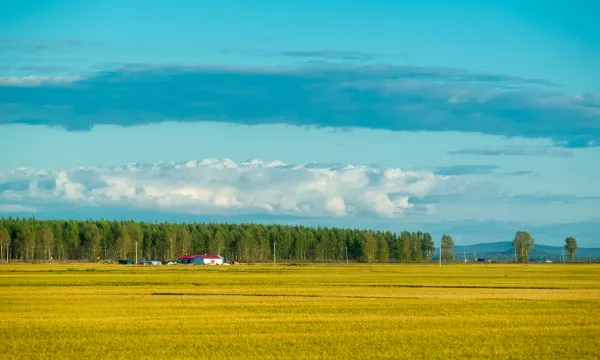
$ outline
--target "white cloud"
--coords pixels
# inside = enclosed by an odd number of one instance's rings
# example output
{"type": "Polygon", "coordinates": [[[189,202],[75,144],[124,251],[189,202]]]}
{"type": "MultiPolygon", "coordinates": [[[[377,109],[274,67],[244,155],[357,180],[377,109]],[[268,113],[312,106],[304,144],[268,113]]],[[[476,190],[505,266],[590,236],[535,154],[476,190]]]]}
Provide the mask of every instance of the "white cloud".
{"type": "Polygon", "coordinates": [[[0,77],[0,85],[11,86],[36,86],[44,84],[69,84],[82,79],[80,76],[50,76],[30,75],[25,76],[0,77]]]}
{"type": "MultiPolygon", "coordinates": [[[[83,196],[81,184],[70,181],[67,173],[63,171],[59,171],[56,176],[55,185],[55,194],[59,195],[63,193],[70,199],[77,199],[83,196]]],[[[33,189],[37,190],[37,182],[35,188],[33,189]]],[[[30,185],[30,189],[32,188],[30,185]]]]}
{"type": "Polygon", "coordinates": [[[326,208],[331,211],[334,215],[339,216],[344,216],[347,214],[347,210],[344,199],[340,196],[334,196],[326,202],[326,208]]]}
{"type": "Polygon", "coordinates": [[[34,213],[36,212],[36,208],[31,206],[27,206],[16,204],[0,204],[0,213],[34,213]]]}
{"type": "Polygon", "coordinates": [[[434,204],[412,204],[410,198],[432,195],[455,194],[467,190],[464,181],[447,176],[439,176],[428,172],[408,171],[396,168],[379,169],[365,166],[316,166],[312,164],[286,164],[279,161],[267,162],[256,160],[238,163],[228,159],[207,159],[196,161],[143,164],[131,163],[116,167],[93,167],[64,170],[37,170],[22,168],[0,174],[0,200],[17,200],[24,204],[45,204],[49,206],[58,203],[98,206],[118,206],[192,214],[232,215],[258,213],[280,215],[330,217],[367,216],[390,218],[402,217],[406,212],[436,213],[434,204]]]}

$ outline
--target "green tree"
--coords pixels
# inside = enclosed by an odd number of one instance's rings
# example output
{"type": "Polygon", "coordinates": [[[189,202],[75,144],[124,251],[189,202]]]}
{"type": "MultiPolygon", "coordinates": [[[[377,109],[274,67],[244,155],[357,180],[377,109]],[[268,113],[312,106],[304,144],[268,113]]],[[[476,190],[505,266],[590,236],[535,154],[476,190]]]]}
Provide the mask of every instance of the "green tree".
{"type": "Polygon", "coordinates": [[[387,240],[381,235],[377,235],[376,239],[377,243],[377,261],[380,262],[385,263],[389,262],[389,246],[387,240]]]}
{"type": "Polygon", "coordinates": [[[20,223],[17,233],[17,243],[20,256],[21,259],[30,260],[28,259],[33,258],[34,250],[36,242],[36,237],[35,232],[32,228],[32,224],[26,222],[20,223]]]}
{"type": "Polygon", "coordinates": [[[0,259],[4,257],[7,253],[8,248],[11,240],[11,237],[9,232],[8,229],[1,225],[0,230],[0,259]]]}
{"type": "Polygon", "coordinates": [[[444,234],[442,237],[441,242],[441,257],[442,261],[447,261],[454,260],[454,242],[451,236],[449,235],[444,234]]]}
{"type": "Polygon", "coordinates": [[[208,243],[208,252],[212,254],[220,254],[223,252],[225,245],[225,236],[223,230],[220,229],[215,232],[214,236],[210,237],[208,243]]]}
{"type": "Polygon", "coordinates": [[[142,236],[141,253],[141,257],[147,259],[153,259],[154,253],[156,246],[156,240],[158,231],[157,227],[150,225],[146,223],[142,223],[142,236]]]}
{"type": "Polygon", "coordinates": [[[131,244],[133,249],[132,251],[135,255],[136,247],[136,245],[138,250],[139,250],[140,246],[142,246],[144,241],[144,238],[142,229],[139,224],[135,222],[130,222],[127,226],[128,233],[131,240],[131,244]]]}
{"type": "Polygon", "coordinates": [[[421,237],[421,251],[422,249],[423,258],[427,260],[431,260],[433,256],[434,250],[434,243],[432,238],[430,234],[428,233],[420,233],[421,237]]]}
{"type": "Polygon", "coordinates": [[[421,239],[417,233],[412,233],[410,237],[410,242],[411,260],[416,261],[422,261],[423,259],[422,249],[421,244],[421,239]]]}
{"type": "Polygon", "coordinates": [[[277,257],[280,259],[291,259],[292,255],[292,246],[294,242],[293,236],[290,227],[285,227],[279,231],[279,239],[277,242],[277,253],[278,251],[277,257]]]}
{"type": "Polygon", "coordinates": [[[118,254],[120,259],[127,259],[131,252],[132,247],[132,243],[130,234],[126,226],[119,224],[117,227],[116,242],[118,254]]]}
{"type": "Polygon", "coordinates": [[[99,247],[101,238],[101,234],[99,229],[97,225],[93,223],[86,223],[83,228],[83,232],[84,248],[87,253],[87,256],[90,261],[92,261],[96,259],[99,252],[99,247]]]}
{"type": "Polygon", "coordinates": [[[158,236],[157,243],[158,250],[157,252],[159,257],[164,260],[165,259],[171,260],[174,252],[174,246],[176,238],[176,233],[170,224],[164,223],[160,225],[160,231],[158,236]]]}
{"type": "Polygon", "coordinates": [[[50,259],[54,241],[54,234],[52,229],[48,223],[44,223],[41,227],[37,232],[38,255],[37,256],[38,259],[50,259]]]}
{"type": "Polygon", "coordinates": [[[67,258],[67,251],[66,247],[64,243],[63,226],[62,222],[58,221],[52,224],[51,223],[52,227],[54,236],[54,247],[52,252],[57,259],[61,260],[67,258]]]}
{"type": "Polygon", "coordinates": [[[252,262],[254,257],[253,258],[254,253],[253,248],[256,242],[255,238],[250,230],[246,230],[242,233],[241,237],[237,243],[237,249],[236,253],[238,257],[239,261],[246,262],[252,262]]]}
{"type": "Polygon", "coordinates": [[[575,253],[578,249],[578,245],[576,239],[570,236],[565,239],[565,243],[564,247],[569,255],[571,261],[574,261],[575,253]]]}
{"type": "Polygon", "coordinates": [[[512,244],[515,250],[517,257],[517,261],[525,264],[528,260],[528,254],[533,248],[535,240],[527,231],[517,231],[514,238],[512,244]]]}
{"type": "Polygon", "coordinates": [[[377,244],[375,239],[371,233],[367,231],[363,235],[361,241],[361,260],[365,262],[372,262],[375,260],[377,248],[377,244]]]}
{"type": "Polygon", "coordinates": [[[209,230],[205,227],[200,227],[195,230],[191,235],[191,239],[192,253],[204,253],[211,252],[207,250],[207,241],[210,237],[209,230]]]}
{"type": "Polygon", "coordinates": [[[79,253],[80,238],[79,235],[79,223],[74,220],[70,220],[63,223],[63,230],[62,232],[63,236],[62,243],[64,245],[66,252],[66,257],[73,259],[78,259],[80,254],[79,253]]]}
{"type": "MultiPolygon", "coordinates": [[[[191,245],[191,236],[189,231],[187,227],[180,227],[177,229],[176,238],[176,253],[181,251],[181,255],[187,254],[190,249],[191,245]]],[[[175,257],[177,257],[177,254],[175,254],[175,257]]]]}
{"type": "Polygon", "coordinates": [[[257,235],[256,240],[257,238],[256,249],[256,255],[259,261],[265,261],[270,258],[271,260],[272,258],[272,251],[270,247],[269,240],[265,233],[260,235],[257,235]]]}
{"type": "Polygon", "coordinates": [[[410,233],[403,231],[397,242],[397,255],[396,259],[401,262],[408,262],[410,259],[410,233]]]}

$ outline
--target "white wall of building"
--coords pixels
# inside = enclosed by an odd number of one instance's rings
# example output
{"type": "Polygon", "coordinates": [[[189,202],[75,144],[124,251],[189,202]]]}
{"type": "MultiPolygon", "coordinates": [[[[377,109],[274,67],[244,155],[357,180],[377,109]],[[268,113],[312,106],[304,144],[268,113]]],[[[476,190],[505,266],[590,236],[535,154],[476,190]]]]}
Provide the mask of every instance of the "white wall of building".
{"type": "Polygon", "coordinates": [[[223,259],[221,258],[219,259],[203,259],[205,265],[222,265],[223,263],[223,259]]]}

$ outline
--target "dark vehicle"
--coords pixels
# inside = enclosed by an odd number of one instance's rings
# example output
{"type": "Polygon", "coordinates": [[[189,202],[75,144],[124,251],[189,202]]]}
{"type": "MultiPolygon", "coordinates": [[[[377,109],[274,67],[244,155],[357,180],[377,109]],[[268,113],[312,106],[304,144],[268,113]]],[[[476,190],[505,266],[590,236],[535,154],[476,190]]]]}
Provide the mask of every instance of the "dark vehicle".
{"type": "Polygon", "coordinates": [[[125,264],[125,265],[129,264],[133,264],[133,261],[131,260],[118,260],[118,263],[121,264],[125,264]]]}

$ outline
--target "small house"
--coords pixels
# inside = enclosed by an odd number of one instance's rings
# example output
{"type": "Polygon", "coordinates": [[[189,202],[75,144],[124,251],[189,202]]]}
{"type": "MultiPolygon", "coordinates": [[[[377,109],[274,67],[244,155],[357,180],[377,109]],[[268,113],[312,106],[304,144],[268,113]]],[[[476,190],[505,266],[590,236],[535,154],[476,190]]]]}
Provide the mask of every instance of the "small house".
{"type": "Polygon", "coordinates": [[[181,264],[209,265],[223,265],[223,259],[220,255],[206,254],[203,255],[183,255],[178,258],[178,263],[181,264]]]}

